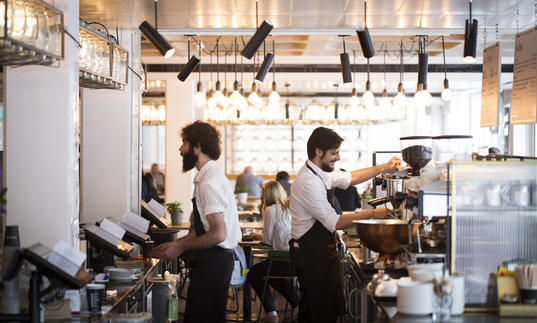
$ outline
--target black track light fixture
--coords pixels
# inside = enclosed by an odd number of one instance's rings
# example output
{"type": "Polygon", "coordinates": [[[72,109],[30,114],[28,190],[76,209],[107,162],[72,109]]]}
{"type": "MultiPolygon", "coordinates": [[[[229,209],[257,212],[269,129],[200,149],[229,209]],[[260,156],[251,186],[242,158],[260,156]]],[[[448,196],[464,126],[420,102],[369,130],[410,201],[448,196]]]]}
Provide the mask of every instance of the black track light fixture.
{"type": "MultiPolygon", "coordinates": [[[[274,27],[268,20],[264,20],[262,24],[258,27],[255,33],[252,37],[248,42],[241,52],[241,55],[247,58],[247,59],[251,59],[274,27]]],[[[258,24],[258,0],[256,0],[256,27],[258,24]]]]}
{"type": "MultiPolygon", "coordinates": [[[[195,68],[197,67],[200,62],[200,56],[194,54],[189,60],[183,69],[178,75],[177,77],[179,80],[184,82],[195,68]]],[[[188,57],[190,57],[190,35],[188,35],[188,53],[188,57]]]]}
{"type": "Polygon", "coordinates": [[[155,27],[151,26],[147,21],[142,22],[139,26],[139,28],[145,36],[165,58],[169,58],[174,54],[175,50],[168,42],[158,31],[157,6],[158,1],[155,0],[154,5],[155,23],[155,27]]]}
{"type": "Polygon", "coordinates": [[[420,36],[419,42],[418,55],[418,84],[422,84],[424,88],[427,86],[427,82],[428,62],[428,55],[426,52],[426,36],[420,36]]]}
{"type": "Polygon", "coordinates": [[[352,81],[352,74],[351,70],[349,54],[347,53],[346,52],[345,39],[346,35],[341,35],[339,36],[343,38],[343,50],[344,52],[340,54],[341,70],[343,79],[343,83],[351,83],[352,81]]]}
{"type": "Polygon", "coordinates": [[[463,60],[466,62],[474,62],[476,58],[477,41],[478,25],[478,19],[472,19],[472,0],[469,0],[469,19],[466,20],[465,25],[465,32],[464,45],[463,60]]]}
{"type": "Polygon", "coordinates": [[[362,50],[363,56],[366,58],[370,58],[374,56],[375,52],[374,48],[369,32],[367,25],[367,0],[364,0],[364,27],[362,28],[359,26],[356,27],[356,30],[362,50]]]}
{"type": "MultiPolygon", "coordinates": [[[[260,82],[263,82],[271,66],[274,59],[274,55],[273,53],[264,53],[265,55],[263,62],[254,79],[260,82]]],[[[264,52],[265,52],[265,48],[264,47],[264,52]]]]}

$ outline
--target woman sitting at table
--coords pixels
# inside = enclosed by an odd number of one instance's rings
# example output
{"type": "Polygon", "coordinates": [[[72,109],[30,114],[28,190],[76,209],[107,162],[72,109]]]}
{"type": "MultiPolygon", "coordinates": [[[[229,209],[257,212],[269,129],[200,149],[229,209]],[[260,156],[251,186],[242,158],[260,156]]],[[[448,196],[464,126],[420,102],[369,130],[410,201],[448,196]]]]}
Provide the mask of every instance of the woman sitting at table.
{"type": "MultiPolygon", "coordinates": [[[[289,250],[288,242],[291,238],[290,234],[291,226],[291,216],[289,212],[289,206],[284,189],[277,181],[271,181],[264,184],[262,188],[262,195],[264,202],[262,211],[264,224],[262,235],[258,233],[253,234],[254,239],[261,240],[266,244],[271,246],[275,250],[289,250]]],[[[285,297],[295,311],[299,303],[299,297],[296,289],[294,288],[292,279],[270,279],[269,284],[285,297]]],[[[264,287],[264,277],[267,272],[269,261],[265,260],[252,266],[247,277],[258,296],[261,300],[264,287]]],[[[263,306],[266,314],[261,322],[278,322],[277,314],[273,299],[268,288],[266,289],[263,306]]],[[[290,262],[281,262],[273,261],[270,274],[277,276],[295,276],[294,265],[290,262]]]]}

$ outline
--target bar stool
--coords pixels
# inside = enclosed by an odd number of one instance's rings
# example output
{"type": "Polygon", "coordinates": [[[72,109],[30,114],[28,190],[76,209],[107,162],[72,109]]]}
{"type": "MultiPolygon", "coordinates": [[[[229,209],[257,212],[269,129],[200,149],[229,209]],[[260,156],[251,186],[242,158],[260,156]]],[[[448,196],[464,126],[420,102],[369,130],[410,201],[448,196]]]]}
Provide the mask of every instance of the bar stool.
{"type": "MultiPolygon", "coordinates": [[[[272,264],[275,261],[279,262],[292,263],[290,258],[289,251],[283,250],[274,250],[272,249],[268,251],[267,259],[269,263],[264,279],[265,279],[264,287],[261,299],[261,303],[259,309],[257,322],[259,323],[261,318],[261,312],[263,307],[264,299],[268,284],[269,279],[293,279],[297,277],[296,272],[292,275],[286,276],[281,276],[277,275],[277,276],[270,275],[272,264]]],[[[289,303],[286,299],[286,306],[284,312],[285,317],[289,303]]]]}

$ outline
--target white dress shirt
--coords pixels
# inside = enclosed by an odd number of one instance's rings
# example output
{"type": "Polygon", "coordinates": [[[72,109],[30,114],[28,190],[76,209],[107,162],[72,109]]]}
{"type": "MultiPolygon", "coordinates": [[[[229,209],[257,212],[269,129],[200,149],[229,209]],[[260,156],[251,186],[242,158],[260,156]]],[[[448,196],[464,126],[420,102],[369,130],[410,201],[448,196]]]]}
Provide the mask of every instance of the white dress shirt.
{"type": "Polygon", "coordinates": [[[229,181],[222,171],[212,159],[201,168],[195,177],[194,182],[194,196],[203,226],[206,231],[210,231],[210,225],[207,219],[207,215],[215,213],[221,213],[224,219],[226,234],[226,239],[217,245],[223,248],[230,249],[236,247],[241,238],[241,232],[238,217],[236,202],[229,181]]]}
{"type": "Polygon", "coordinates": [[[335,231],[339,216],[327,200],[327,190],[336,187],[345,189],[351,184],[351,173],[338,170],[330,172],[323,171],[312,162],[308,160],[306,162],[318,175],[315,174],[305,165],[301,167],[291,188],[290,208],[292,219],[291,237],[297,239],[303,236],[314,224],[318,220],[325,228],[331,232],[335,231]]]}
{"type": "Polygon", "coordinates": [[[263,215],[264,224],[263,229],[263,240],[264,244],[272,246],[273,249],[278,250],[289,250],[289,245],[288,243],[291,238],[290,232],[291,230],[291,215],[279,205],[273,204],[266,209],[263,215]]]}

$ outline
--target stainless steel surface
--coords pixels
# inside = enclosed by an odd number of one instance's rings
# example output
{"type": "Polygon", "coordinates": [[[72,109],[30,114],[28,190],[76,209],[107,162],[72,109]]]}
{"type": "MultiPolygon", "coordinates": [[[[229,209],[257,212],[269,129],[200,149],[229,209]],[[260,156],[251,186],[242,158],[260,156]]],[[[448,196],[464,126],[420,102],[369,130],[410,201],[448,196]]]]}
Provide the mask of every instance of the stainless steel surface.
{"type": "Polygon", "coordinates": [[[398,200],[397,197],[397,193],[402,193],[403,191],[404,178],[387,178],[386,181],[386,185],[387,195],[394,209],[398,209],[401,204],[402,201],[398,200]]]}
{"type": "MultiPolygon", "coordinates": [[[[409,238],[408,222],[403,220],[388,219],[380,220],[370,219],[372,220],[355,220],[356,230],[361,241],[368,248],[378,253],[392,255],[397,254],[400,250],[400,244],[408,244],[409,238]]],[[[416,232],[421,224],[414,223],[410,225],[413,239],[416,237],[416,232]]]]}

